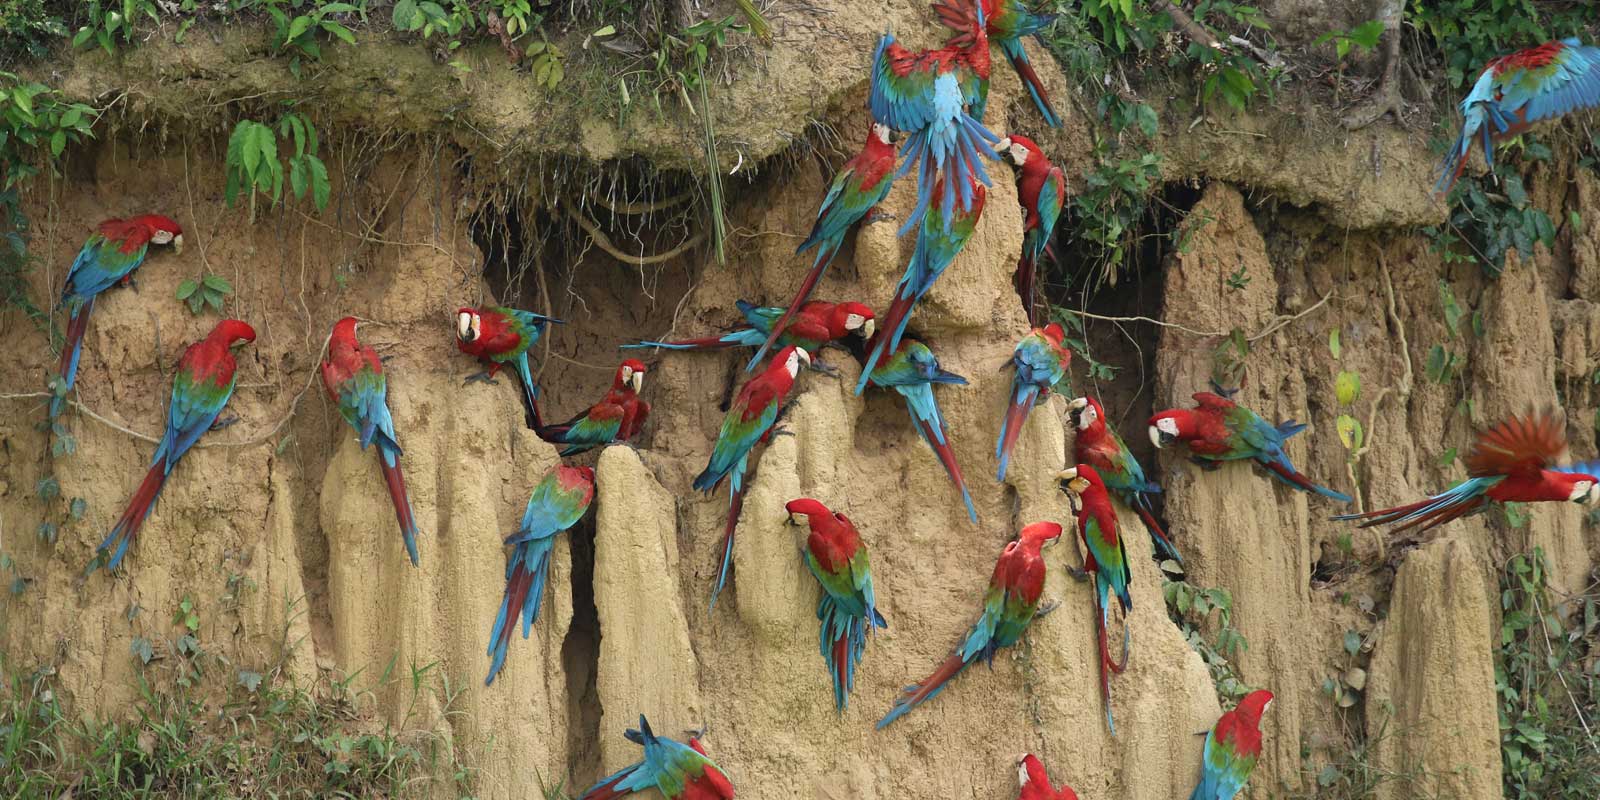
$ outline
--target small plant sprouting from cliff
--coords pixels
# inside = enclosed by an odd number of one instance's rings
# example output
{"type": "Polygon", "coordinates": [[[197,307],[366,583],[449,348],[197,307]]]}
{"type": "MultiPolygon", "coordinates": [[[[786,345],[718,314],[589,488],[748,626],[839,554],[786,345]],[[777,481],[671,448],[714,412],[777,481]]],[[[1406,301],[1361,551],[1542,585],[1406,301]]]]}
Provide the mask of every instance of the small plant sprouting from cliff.
{"type": "Polygon", "coordinates": [[[1549,248],[1554,246],[1556,230],[1548,214],[1531,204],[1522,179],[1513,173],[1501,178],[1502,193],[1491,191],[1485,181],[1476,177],[1463,177],[1452,196],[1458,197],[1451,216],[1445,225],[1425,227],[1423,231],[1432,241],[1431,249],[1447,264],[1477,262],[1488,276],[1497,277],[1503,272],[1507,254],[1515,250],[1525,260],[1533,255],[1535,242],[1549,248]]]}
{"type": "Polygon", "coordinates": [[[1407,20],[1417,31],[1430,40],[1443,59],[1450,87],[1463,90],[1474,80],[1489,59],[1532,44],[1582,33],[1586,27],[1600,22],[1600,7],[1586,2],[1548,2],[1533,0],[1411,0],[1407,20]]]}
{"type": "Polygon", "coordinates": [[[1178,625],[1190,647],[1202,656],[1211,675],[1219,700],[1236,702],[1252,689],[1242,681],[1233,667],[1232,659],[1249,648],[1247,640],[1232,624],[1232,595],[1226,588],[1200,588],[1181,580],[1166,580],[1161,587],[1169,617],[1178,625]],[[1214,610],[1216,614],[1213,635],[1208,638],[1203,629],[1211,626],[1209,621],[1214,610]]]}
{"type": "Polygon", "coordinates": [[[248,119],[239,121],[230,137],[225,158],[226,170],[225,201],[231,207],[241,191],[248,191],[253,217],[257,193],[270,198],[274,206],[281,200],[286,176],[293,196],[302,200],[309,194],[317,211],[325,210],[330,198],[331,186],[325,165],[318,156],[319,140],[315,126],[300,113],[287,112],[278,120],[276,128],[248,119]],[[279,159],[280,145],[287,158],[279,159]]]}
{"type": "Polygon", "coordinates": [[[1600,629],[1600,596],[1593,583],[1584,594],[1557,600],[1548,585],[1549,567],[1542,549],[1512,557],[1500,577],[1502,618],[1495,675],[1501,734],[1504,796],[1516,800],[1571,800],[1600,797],[1600,740],[1594,727],[1600,716],[1600,649],[1593,646],[1600,629]]]}

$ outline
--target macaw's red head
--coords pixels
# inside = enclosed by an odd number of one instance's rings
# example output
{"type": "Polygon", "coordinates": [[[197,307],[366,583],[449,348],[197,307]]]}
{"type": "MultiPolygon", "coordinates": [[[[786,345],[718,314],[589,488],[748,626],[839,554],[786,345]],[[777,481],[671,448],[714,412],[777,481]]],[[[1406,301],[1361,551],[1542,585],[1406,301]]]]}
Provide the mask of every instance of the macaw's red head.
{"type": "Polygon", "coordinates": [[[1245,696],[1238,704],[1234,710],[1244,721],[1253,727],[1258,726],[1262,717],[1274,699],[1273,693],[1266,690],[1257,690],[1245,696]]]}
{"type": "Polygon", "coordinates": [[[332,330],[331,341],[339,343],[355,343],[358,320],[354,317],[345,317],[336,322],[332,330]]]}
{"type": "Polygon", "coordinates": [[[887,125],[874,121],[870,128],[865,148],[866,151],[883,150],[893,150],[893,131],[887,125]]]}
{"type": "Polygon", "coordinates": [[[1193,434],[1193,412],[1185,409],[1175,409],[1158,413],[1150,418],[1148,432],[1152,444],[1158,449],[1191,438],[1193,434]]]}
{"type": "Polygon", "coordinates": [[[805,349],[790,345],[779,351],[773,358],[768,367],[768,373],[785,372],[791,381],[796,378],[802,366],[809,366],[811,362],[811,356],[805,349]]]}
{"type": "Polygon", "coordinates": [[[1081,397],[1071,400],[1068,407],[1070,420],[1077,431],[1082,432],[1103,430],[1105,426],[1103,409],[1096,399],[1091,397],[1081,397]]]}
{"type": "Polygon", "coordinates": [[[1064,786],[1059,790],[1054,789],[1044,766],[1038,758],[1031,754],[1025,754],[1016,757],[1020,793],[1019,800],[1077,800],[1077,796],[1070,787],[1064,786]]]}
{"type": "Polygon", "coordinates": [[[1106,490],[1103,480],[1092,466],[1085,464],[1078,465],[1059,471],[1056,476],[1058,481],[1062,483],[1065,489],[1081,497],[1090,498],[1102,496],[1106,490]]]}
{"type": "Polygon", "coordinates": [[[1037,144],[1030,139],[1019,134],[1014,134],[1002,139],[994,148],[1005,159],[1009,161],[1016,167],[1025,167],[1031,162],[1043,163],[1044,159],[1042,151],[1037,144]]]}
{"type": "Polygon", "coordinates": [[[1043,521],[1033,523],[1024,527],[1019,534],[1019,540],[1023,545],[1032,547],[1036,549],[1049,542],[1056,540],[1062,533],[1062,526],[1054,522],[1043,521]]]}
{"type": "Polygon", "coordinates": [[[483,348],[480,340],[484,335],[482,313],[476,309],[463,307],[458,310],[456,320],[456,337],[459,350],[470,355],[481,355],[483,348]]]}
{"type": "Polygon", "coordinates": [[[875,332],[875,316],[873,311],[865,305],[857,302],[847,302],[834,305],[829,322],[830,334],[835,338],[852,333],[866,340],[870,340],[875,332]]]}
{"type": "Polygon", "coordinates": [[[233,319],[224,319],[216,325],[212,332],[208,335],[208,339],[219,341],[231,347],[237,344],[252,343],[257,335],[251,326],[241,321],[233,319]]]}
{"type": "Polygon", "coordinates": [[[1600,480],[1593,475],[1578,473],[1555,473],[1555,480],[1565,484],[1568,493],[1566,499],[1572,502],[1588,505],[1593,505],[1600,497],[1600,480]]]}
{"type": "Polygon", "coordinates": [[[636,359],[626,359],[619,367],[614,380],[614,389],[619,389],[629,385],[635,393],[642,391],[644,378],[647,368],[644,363],[636,359]]]}
{"type": "Polygon", "coordinates": [[[585,485],[592,486],[595,481],[595,474],[593,468],[584,466],[557,465],[557,480],[563,487],[568,488],[585,485]]]}
{"type": "Polygon", "coordinates": [[[1038,330],[1047,340],[1057,347],[1064,347],[1065,330],[1061,324],[1052,322],[1038,330]]]}
{"type": "Polygon", "coordinates": [[[149,242],[156,245],[172,244],[176,253],[181,253],[183,243],[182,236],[182,228],[177,222],[166,216],[154,214],[147,214],[130,218],[128,222],[142,227],[146,232],[149,242]]]}
{"type": "Polygon", "coordinates": [[[789,523],[798,524],[803,521],[809,523],[812,518],[825,518],[833,516],[833,512],[819,501],[809,498],[799,498],[786,503],[785,508],[789,516],[789,523]]]}

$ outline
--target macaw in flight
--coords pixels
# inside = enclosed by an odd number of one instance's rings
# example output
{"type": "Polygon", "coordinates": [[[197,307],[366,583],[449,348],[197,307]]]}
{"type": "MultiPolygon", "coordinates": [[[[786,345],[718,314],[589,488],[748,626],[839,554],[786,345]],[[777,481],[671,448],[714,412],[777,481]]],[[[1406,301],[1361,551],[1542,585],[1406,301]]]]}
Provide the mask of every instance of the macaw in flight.
{"type": "MultiPolygon", "coordinates": [[[[1022,44],[1022,37],[1034,36],[1044,47],[1040,32],[1054,21],[1054,15],[1031,13],[1022,0],[982,0],[982,13],[987,22],[986,31],[989,41],[999,46],[1029,92],[1034,104],[1050,127],[1060,127],[1061,120],[1051,105],[1048,94],[1030,62],[1022,44]]],[[[948,3],[936,3],[932,7],[942,23],[959,32],[966,30],[966,13],[958,7],[948,3]]]]}

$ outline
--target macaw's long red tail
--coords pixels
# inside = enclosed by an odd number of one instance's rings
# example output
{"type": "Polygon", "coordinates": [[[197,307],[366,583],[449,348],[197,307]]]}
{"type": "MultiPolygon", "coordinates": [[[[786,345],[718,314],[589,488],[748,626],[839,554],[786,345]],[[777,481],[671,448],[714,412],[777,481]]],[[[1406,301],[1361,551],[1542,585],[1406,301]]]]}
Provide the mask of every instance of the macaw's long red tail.
{"type": "Polygon", "coordinates": [[[503,665],[521,612],[534,581],[534,573],[523,565],[525,545],[519,545],[513,552],[511,573],[508,577],[505,595],[491,631],[491,638],[487,652],[492,658],[491,665],[485,681],[486,686],[491,685],[503,665]]]}
{"type": "Polygon", "coordinates": [[[1108,643],[1108,616],[1106,606],[1101,601],[1098,589],[1090,593],[1096,621],[1098,646],[1100,658],[1100,682],[1106,719],[1109,730],[1114,737],[1116,733],[1111,704],[1110,681],[1111,674],[1120,674],[1125,670],[1128,658],[1130,645],[1130,635],[1125,618],[1122,660],[1119,664],[1110,657],[1108,643]]]}
{"type": "Polygon", "coordinates": [[[1348,495],[1320,486],[1285,462],[1278,460],[1262,460],[1261,463],[1283,481],[1302,490],[1318,494],[1338,502],[1348,503],[1353,499],[1348,495]]]}
{"type": "Polygon", "coordinates": [[[634,790],[619,788],[622,783],[631,781],[639,770],[645,769],[645,765],[641,762],[628,766],[604,778],[598,783],[586,791],[578,800],[612,800],[632,794],[634,790]]]}
{"type": "Polygon", "coordinates": [[[1004,480],[1009,464],[1009,460],[1018,436],[1039,395],[1038,387],[1030,385],[1020,385],[1015,388],[1012,401],[1003,419],[1000,437],[997,443],[996,455],[999,461],[997,480],[1004,480]]]}
{"type": "Polygon", "coordinates": [[[877,723],[876,728],[881,729],[919,705],[940,693],[946,684],[963,670],[968,664],[957,650],[946,658],[929,677],[920,683],[906,687],[889,713],[877,723]]]}
{"type": "Polygon", "coordinates": [[[416,541],[418,531],[408,494],[397,459],[394,464],[387,463],[391,455],[379,452],[380,468],[394,506],[401,534],[412,565],[416,566],[420,563],[416,541]]]}
{"type": "Polygon", "coordinates": [[[1149,532],[1158,558],[1171,559],[1182,565],[1182,557],[1172,541],[1155,517],[1146,497],[1142,495],[1137,495],[1132,506],[1149,532]]]}
{"type": "Polygon", "coordinates": [[[167,474],[167,463],[164,457],[159,459],[152,465],[131,499],[127,508],[106,538],[97,549],[96,555],[87,568],[86,573],[102,565],[112,572],[118,568],[130,545],[136,538],[141,527],[163,487],[167,474]]]}
{"type": "Polygon", "coordinates": [[[75,384],[76,374],[79,364],[82,342],[94,301],[91,297],[70,314],[58,368],[58,385],[52,389],[52,396],[49,406],[49,417],[53,420],[59,416],[65,404],[65,398],[75,384]]]}
{"type": "Polygon", "coordinates": [[[974,505],[967,488],[960,468],[949,442],[948,430],[944,428],[935,429],[932,422],[919,419],[913,413],[913,419],[920,429],[923,438],[935,452],[953,483],[960,493],[972,522],[978,521],[974,505]]]}
{"type": "Polygon", "coordinates": [[[1041,327],[1042,323],[1037,311],[1038,306],[1036,292],[1037,267],[1033,260],[1025,255],[1019,258],[1017,269],[1014,275],[1014,285],[1024,308],[1031,327],[1041,327]]]}
{"type": "Polygon", "coordinates": [[[801,306],[805,304],[838,251],[840,242],[822,241],[811,269],[804,278],[796,294],[788,307],[773,326],[765,341],[758,349],[747,365],[746,371],[753,371],[771,350],[801,306]]]}
{"type": "Polygon", "coordinates": [[[1364,528],[1377,525],[1398,524],[1390,533],[1396,534],[1415,529],[1423,531],[1483,510],[1488,502],[1485,492],[1493,485],[1494,478],[1471,478],[1450,489],[1417,502],[1395,507],[1361,513],[1338,515],[1331,518],[1337,521],[1360,521],[1359,527],[1364,528]]]}
{"type": "Polygon", "coordinates": [[[725,525],[723,549],[718,578],[712,594],[709,610],[714,610],[718,598],[725,585],[731,566],[731,559],[735,541],[735,534],[744,499],[744,490],[741,479],[730,483],[730,501],[728,515],[725,525]]]}
{"type": "Polygon", "coordinates": [[[681,351],[715,351],[731,348],[742,343],[736,339],[724,336],[666,341],[644,341],[632,344],[622,345],[621,349],[657,348],[681,351]]]}
{"type": "Polygon", "coordinates": [[[877,326],[878,332],[875,337],[856,389],[856,395],[861,394],[877,366],[898,348],[909,320],[910,315],[918,299],[919,295],[907,286],[901,286],[899,292],[877,326]]]}

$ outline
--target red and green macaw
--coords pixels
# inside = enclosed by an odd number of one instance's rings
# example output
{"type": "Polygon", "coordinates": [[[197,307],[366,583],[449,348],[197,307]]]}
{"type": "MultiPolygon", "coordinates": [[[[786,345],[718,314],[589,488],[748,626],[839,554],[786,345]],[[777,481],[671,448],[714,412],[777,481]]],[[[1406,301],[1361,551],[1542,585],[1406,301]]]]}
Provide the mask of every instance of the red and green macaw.
{"type": "Polygon", "coordinates": [[[694,479],[693,489],[710,493],[725,478],[730,478],[730,506],[724,533],[724,547],[718,577],[709,606],[714,609],[717,598],[725,584],[730,565],[736,527],[742,506],[749,455],[757,443],[769,439],[801,367],[812,363],[806,350],[790,345],[777,352],[763,372],[743,386],[727,412],[706,469],[694,479]]]}
{"type": "MultiPolygon", "coordinates": [[[[1037,35],[1052,23],[1054,15],[1032,14],[1021,0],[982,0],[981,5],[983,15],[987,22],[986,31],[989,41],[999,46],[1028,90],[1035,105],[1050,127],[1060,127],[1061,120],[1051,106],[1048,94],[1030,62],[1022,44],[1023,37],[1037,35]]],[[[932,7],[943,23],[959,32],[967,29],[966,12],[947,3],[936,3],[932,7]]]]}
{"type": "Polygon", "coordinates": [[[853,523],[842,513],[832,511],[815,499],[802,498],[788,502],[785,507],[791,522],[806,521],[810,529],[805,552],[806,564],[823,590],[816,612],[820,625],[820,649],[831,674],[837,710],[843,713],[853,686],[854,672],[865,651],[867,634],[875,627],[887,627],[887,622],[877,610],[867,549],[853,523]]]}
{"type": "Polygon", "coordinates": [[[1440,176],[1434,190],[1440,197],[1447,195],[1461,175],[1475,139],[1480,140],[1487,164],[1492,172],[1494,145],[1525,133],[1534,123],[1600,105],[1600,48],[1582,44],[1576,37],[1547,43],[1491,60],[1459,107],[1463,122],[1460,134],[1439,167],[1440,176]]]}
{"type": "Polygon", "coordinates": [[[1017,343],[1009,365],[1014,369],[1012,396],[1002,423],[996,450],[998,462],[997,479],[1004,480],[1015,443],[1027,418],[1035,405],[1059,387],[1070,392],[1070,381],[1067,372],[1073,354],[1064,344],[1065,332],[1061,324],[1052,322],[1042,328],[1035,328],[1017,343]]]}
{"type": "Polygon", "coordinates": [[[1234,709],[1223,714],[1207,736],[1204,748],[1202,777],[1189,800],[1233,800],[1243,789],[1260,756],[1262,743],[1261,719],[1274,697],[1270,691],[1258,690],[1245,696],[1234,709]]]}
{"type": "Polygon", "coordinates": [[[1063,528],[1055,522],[1036,522],[1023,528],[1018,539],[1008,544],[996,564],[985,599],[984,610],[959,647],[926,679],[905,689],[890,712],[876,724],[881,729],[940,692],[949,681],[979,659],[990,663],[998,649],[1016,644],[1039,610],[1047,571],[1041,553],[1042,546],[1060,537],[1063,528]]]}
{"type": "Polygon", "coordinates": [[[356,337],[357,318],[345,317],[335,324],[328,344],[328,354],[320,368],[323,383],[331,399],[337,404],[341,417],[356,431],[363,450],[376,442],[380,469],[395,509],[404,544],[413,567],[419,563],[416,540],[418,529],[398,461],[403,452],[398,444],[386,398],[386,379],[381,361],[373,349],[361,344],[356,337]]]}
{"type": "MultiPolygon", "coordinates": [[[[894,181],[896,150],[889,127],[875,121],[871,126],[864,148],[840,168],[823,200],[810,235],[797,249],[797,255],[815,247],[817,253],[811,268],[789,306],[768,330],[768,334],[747,366],[747,372],[753,369],[773,347],[791,343],[782,339],[791,318],[802,308],[841,247],[848,232],[859,222],[867,218],[886,197],[894,181]]],[[[870,330],[864,337],[871,338],[870,330]]]]}
{"type": "Polygon", "coordinates": [[[1307,427],[1289,420],[1274,427],[1253,412],[1218,394],[1201,392],[1193,395],[1196,408],[1163,411],[1149,418],[1149,437],[1157,449],[1180,441],[1186,443],[1195,464],[1207,470],[1216,469],[1223,461],[1252,459],[1266,468],[1281,481],[1299,490],[1312,492],[1342,503],[1350,503],[1350,496],[1318,485],[1296,469],[1283,449],[1284,441],[1307,427]]]}
{"type": "Polygon", "coordinates": [[[520,614],[522,621],[522,637],[527,640],[539,614],[554,537],[575,525],[587,512],[593,500],[595,488],[593,469],[558,464],[550,470],[533,490],[518,529],[504,540],[515,547],[507,563],[505,596],[495,619],[487,652],[492,661],[484,685],[491,685],[502,667],[520,614]]]}
{"type": "Polygon", "coordinates": [[[1161,491],[1159,484],[1147,479],[1142,467],[1134,457],[1121,437],[1109,426],[1101,404],[1094,397],[1079,397],[1069,403],[1069,416],[1077,432],[1074,443],[1074,461],[1093,466],[1109,490],[1127,506],[1138,514],[1149,532],[1158,557],[1182,563],[1181,555],[1155,517],[1150,496],[1161,491]]]}
{"type": "Polygon", "coordinates": [[[232,351],[234,346],[255,341],[255,331],[243,321],[224,319],[202,340],[189,346],[179,360],[174,378],[166,428],[147,473],[130,500],[128,507],[99,547],[86,572],[103,565],[109,570],[116,570],[138,533],[172,471],[184,455],[217,420],[233,391],[236,383],[236,361],[232,351]]]}
{"type": "Polygon", "coordinates": [[[967,385],[967,380],[962,376],[943,370],[932,351],[920,341],[908,338],[901,341],[900,346],[877,366],[868,377],[874,386],[893,389],[903,397],[919,436],[932,448],[961,496],[972,521],[978,521],[975,509],[951,445],[948,426],[937,406],[933,392],[933,384],[967,385]]]}
{"type": "Polygon", "coordinates": [[[1110,675],[1123,673],[1128,660],[1131,638],[1128,617],[1132,607],[1130,590],[1131,572],[1123,541],[1119,535],[1116,516],[1103,480],[1094,467],[1081,463],[1056,474],[1065,489],[1081,501],[1077,519],[1079,539],[1085,550],[1084,565],[1094,582],[1094,601],[1101,666],[1101,685],[1108,727],[1112,734],[1116,733],[1111,709],[1109,683],[1110,675]],[[1121,661],[1111,659],[1108,644],[1109,606],[1113,595],[1118,600],[1124,620],[1121,661]]]}
{"type": "Polygon", "coordinates": [[[1566,450],[1565,424],[1551,413],[1510,418],[1480,435],[1466,458],[1469,478],[1440,493],[1411,504],[1369,512],[1334,516],[1334,520],[1363,520],[1361,527],[1396,524],[1395,534],[1415,527],[1422,531],[1486,509],[1493,503],[1520,502],[1571,502],[1591,504],[1600,499],[1600,462],[1584,462],[1568,465],[1557,464],[1566,450]]]}
{"type": "Polygon", "coordinates": [[[1032,325],[1038,326],[1036,285],[1040,259],[1049,251],[1054,229],[1065,203],[1066,183],[1064,173],[1047,159],[1036,143],[1024,136],[1014,134],[1000,142],[998,148],[1018,169],[1018,188],[1019,202],[1024,211],[1024,238],[1014,282],[1032,325]]]}
{"type": "Polygon", "coordinates": [[[535,431],[543,424],[539,404],[539,390],[534,382],[528,360],[528,351],[541,337],[552,322],[561,325],[561,321],[533,312],[498,306],[483,306],[477,309],[459,308],[457,315],[457,346],[460,351],[477,358],[487,366],[487,370],[468,377],[467,382],[477,381],[494,382],[494,376],[503,368],[513,368],[519,380],[519,392],[525,408],[527,426],[535,431]]]}
{"type": "Polygon", "coordinates": [[[57,376],[53,379],[49,415],[52,420],[59,415],[75,382],[83,339],[95,300],[101,293],[119,283],[129,283],[132,272],[142,264],[151,245],[172,244],[175,253],[182,253],[182,229],[176,222],[165,216],[150,214],[123,219],[109,219],[100,223],[81,248],[68,272],[61,301],[69,316],[57,376]]]}
{"type": "Polygon", "coordinates": [[[651,410],[650,404],[639,397],[647,367],[637,359],[626,359],[618,368],[611,388],[601,400],[584,412],[563,423],[540,427],[536,432],[545,441],[566,446],[559,452],[562,457],[577,454],[602,445],[630,440],[641,430],[651,410]]]}
{"type": "Polygon", "coordinates": [[[1018,800],[1078,800],[1076,793],[1068,786],[1063,784],[1060,790],[1053,788],[1046,770],[1041,761],[1032,754],[1025,754],[1019,758],[1017,763],[1020,792],[1018,800]]]}
{"type": "Polygon", "coordinates": [[[972,237],[986,201],[986,188],[973,182],[972,187],[974,199],[969,210],[963,210],[951,217],[943,213],[945,200],[943,194],[925,214],[915,250],[904,274],[898,283],[896,294],[879,327],[884,333],[871,349],[855,392],[859,395],[863,390],[871,374],[886,355],[899,347],[914,307],[927,293],[972,237]]]}
{"type": "Polygon", "coordinates": [[[1000,139],[982,125],[989,84],[990,58],[983,14],[975,0],[940,0],[949,9],[940,15],[959,19],[959,33],[940,49],[916,52],[905,49],[887,32],[880,40],[873,59],[868,105],[876,121],[909,135],[896,178],[918,167],[918,202],[899,232],[903,235],[932,208],[942,216],[942,227],[949,228],[957,210],[976,216],[975,205],[982,202],[974,188],[992,184],[980,157],[999,158],[991,145],[1000,139]]]}
{"type": "MultiPolygon", "coordinates": [[[[833,303],[813,301],[804,304],[794,316],[784,323],[783,332],[774,339],[781,346],[796,345],[815,355],[824,346],[853,334],[864,339],[870,339],[875,331],[875,319],[871,308],[858,302],[833,303]]],[[[786,311],[777,307],[759,307],[740,299],[735,305],[749,325],[719,336],[677,341],[645,341],[621,346],[624,350],[653,347],[683,351],[712,351],[738,347],[762,347],[786,311]]]]}
{"type": "Polygon", "coordinates": [[[691,735],[687,745],[653,733],[645,717],[641,714],[639,729],[626,731],[624,737],[644,748],[644,759],[604,778],[585,792],[578,800],[609,800],[654,788],[667,800],[731,800],[735,797],[734,788],[726,775],[708,756],[695,735],[691,735]]]}

